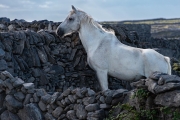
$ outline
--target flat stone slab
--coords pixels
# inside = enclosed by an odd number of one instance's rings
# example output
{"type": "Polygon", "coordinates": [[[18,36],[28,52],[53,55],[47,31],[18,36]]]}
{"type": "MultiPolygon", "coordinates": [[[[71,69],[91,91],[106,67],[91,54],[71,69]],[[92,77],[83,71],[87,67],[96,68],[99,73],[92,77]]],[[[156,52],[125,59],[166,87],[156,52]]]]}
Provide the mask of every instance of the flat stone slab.
{"type": "Polygon", "coordinates": [[[157,81],[153,80],[148,78],[147,80],[146,78],[146,81],[145,85],[148,86],[148,90],[153,93],[156,94],[157,94],[169,91],[180,89],[180,83],[170,83],[172,82],[168,83],[167,83],[163,85],[159,85],[158,86],[157,81]]]}

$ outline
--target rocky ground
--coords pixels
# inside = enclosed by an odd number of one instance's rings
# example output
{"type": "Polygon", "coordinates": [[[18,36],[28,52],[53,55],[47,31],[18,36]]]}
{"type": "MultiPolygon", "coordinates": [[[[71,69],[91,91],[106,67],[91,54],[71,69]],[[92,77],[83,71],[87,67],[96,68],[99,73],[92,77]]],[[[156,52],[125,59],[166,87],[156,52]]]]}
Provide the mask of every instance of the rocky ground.
{"type": "Polygon", "coordinates": [[[31,120],[45,120],[43,119],[50,120],[64,120],[87,119],[91,120],[94,119],[96,120],[105,118],[108,114],[108,109],[110,109],[112,105],[116,105],[116,104],[124,99],[124,93],[128,91],[125,89],[111,90],[95,93],[92,89],[84,87],[80,88],[75,88],[71,87],[66,89],[63,93],[59,92],[55,92],[49,95],[44,89],[35,89],[34,83],[26,83],[21,79],[17,77],[13,77],[9,72],[5,71],[0,74],[0,91],[1,89],[0,98],[0,111],[1,115],[0,116],[1,120],[26,120],[24,119],[31,120]]]}
{"type": "Polygon", "coordinates": [[[21,79],[17,77],[13,77],[9,72],[5,71],[0,74],[0,119],[3,120],[26,120],[66,120],[92,120],[113,119],[153,119],[165,120],[180,119],[180,116],[174,115],[175,111],[179,110],[180,102],[180,90],[179,92],[180,84],[180,77],[173,75],[169,75],[162,73],[156,72],[152,74],[149,78],[140,80],[141,81],[130,83],[136,89],[129,91],[127,89],[109,90],[97,92],[87,87],[77,88],[72,87],[68,88],[63,92],[59,92],[47,93],[45,89],[36,89],[34,83],[29,82],[27,83],[21,79]],[[168,107],[172,112],[168,114],[162,112],[161,109],[166,110],[168,107]],[[142,110],[147,114],[141,115],[142,110]],[[155,111],[155,114],[150,112],[155,111]],[[143,91],[146,90],[146,92],[143,91]],[[135,115],[138,114],[138,116],[135,115]]]}

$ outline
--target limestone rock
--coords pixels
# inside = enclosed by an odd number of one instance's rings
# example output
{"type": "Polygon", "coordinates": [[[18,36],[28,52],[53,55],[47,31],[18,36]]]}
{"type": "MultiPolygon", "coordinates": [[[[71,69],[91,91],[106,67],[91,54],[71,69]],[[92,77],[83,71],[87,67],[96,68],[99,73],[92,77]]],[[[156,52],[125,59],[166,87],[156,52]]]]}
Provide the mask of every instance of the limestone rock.
{"type": "Polygon", "coordinates": [[[162,73],[157,71],[155,72],[153,72],[149,77],[149,78],[157,81],[160,77],[162,75],[168,75],[166,73],[162,73]]]}
{"type": "Polygon", "coordinates": [[[12,113],[7,110],[5,111],[1,114],[1,120],[20,120],[20,119],[16,114],[12,113]]]}
{"type": "Polygon", "coordinates": [[[90,104],[85,107],[85,109],[89,112],[95,111],[99,109],[100,108],[99,104],[95,103],[94,104],[90,104]]]}
{"type": "Polygon", "coordinates": [[[6,70],[8,68],[7,63],[4,59],[0,59],[0,64],[1,68],[0,66],[0,71],[6,70]]]}
{"type": "Polygon", "coordinates": [[[91,97],[87,97],[83,98],[83,103],[84,105],[93,104],[95,101],[95,97],[93,96],[91,97]]]}
{"type": "Polygon", "coordinates": [[[3,59],[5,55],[5,51],[1,48],[0,49],[0,59],[3,59]]]}
{"type": "Polygon", "coordinates": [[[156,103],[154,104],[170,107],[179,107],[180,105],[180,91],[178,90],[174,90],[176,91],[172,91],[164,93],[158,94],[155,98],[154,102],[156,103]]]}
{"type": "Polygon", "coordinates": [[[63,110],[61,107],[57,107],[52,113],[52,115],[56,118],[57,118],[62,114],[63,110]]]}
{"type": "Polygon", "coordinates": [[[95,94],[94,90],[93,90],[89,88],[87,90],[88,97],[89,95],[90,97],[95,95],[95,94]]]}
{"type": "Polygon", "coordinates": [[[5,98],[5,100],[9,106],[10,106],[16,109],[21,109],[23,106],[23,104],[17,100],[11,95],[7,95],[5,98]]]}
{"type": "Polygon", "coordinates": [[[14,97],[19,101],[23,101],[25,97],[25,96],[22,92],[18,92],[14,94],[14,97]]]}
{"type": "Polygon", "coordinates": [[[49,104],[51,101],[51,95],[49,94],[47,94],[41,97],[42,102],[46,103],[44,104],[49,104]]]}
{"type": "Polygon", "coordinates": [[[44,104],[41,100],[38,104],[39,107],[43,112],[46,111],[46,104],[44,104]]]}
{"type": "Polygon", "coordinates": [[[139,88],[146,88],[148,86],[145,86],[145,79],[140,79],[139,81],[133,82],[131,84],[132,87],[139,88]]]}
{"type": "Polygon", "coordinates": [[[84,105],[79,104],[79,105],[76,106],[76,117],[77,115],[78,119],[82,120],[80,119],[86,119],[87,113],[85,109],[84,105]]]}
{"type": "Polygon", "coordinates": [[[158,85],[163,85],[169,83],[180,83],[180,77],[179,77],[175,75],[161,75],[158,81],[158,85]]]}
{"type": "Polygon", "coordinates": [[[75,111],[73,110],[71,110],[66,113],[66,117],[70,120],[74,120],[77,119],[76,114],[75,116],[75,111]]]}
{"type": "Polygon", "coordinates": [[[124,89],[119,89],[115,91],[112,96],[113,98],[117,98],[122,97],[124,92],[128,92],[128,90],[124,89]]]}
{"type": "Polygon", "coordinates": [[[18,115],[19,116],[21,120],[43,120],[43,118],[42,114],[40,110],[37,106],[38,105],[36,105],[32,103],[25,105],[23,109],[19,110],[18,115]]]}
{"type": "Polygon", "coordinates": [[[16,77],[14,80],[16,81],[13,82],[13,86],[16,87],[22,86],[24,83],[25,82],[21,79],[16,77]]]}
{"type": "Polygon", "coordinates": [[[170,83],[172,82],[168,83],[167,83],[163,85],[159,85],[158,86],[157,81],[153,80],[148,78],[146,81],[145,85],[148,86],[148,90],[155,94],[160,94],[158,93],[166,92],[172,90],[179,89],[180,87],[180,83],[170,83]]]}
{"type": "Polygon", "coordinates": [[[56,120],[51,114],[47,112],[44,116],[45,116],[45,120],[56,120]]]}

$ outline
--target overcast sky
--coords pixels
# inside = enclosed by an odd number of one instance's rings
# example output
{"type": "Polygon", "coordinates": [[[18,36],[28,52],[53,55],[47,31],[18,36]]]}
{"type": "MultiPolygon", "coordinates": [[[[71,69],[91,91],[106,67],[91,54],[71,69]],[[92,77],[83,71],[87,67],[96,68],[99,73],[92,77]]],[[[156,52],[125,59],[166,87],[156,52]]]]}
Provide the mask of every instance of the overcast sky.
{"type": "Polygon", "coordinates": [[[133,20],[149,19],[156,18],[180,18],[180,0],[0,0],[0,17],[7,17],[11,19],[12,20],[16,18],[17,19],[23,19],[27,21],[39,20],[43,20],[45,19],[57,22],[63,21],[71,9],[71,5],[73,5],[78,8],[84,11],[93,17],[95,20],[100,21],[112,21],[133,20]]]}

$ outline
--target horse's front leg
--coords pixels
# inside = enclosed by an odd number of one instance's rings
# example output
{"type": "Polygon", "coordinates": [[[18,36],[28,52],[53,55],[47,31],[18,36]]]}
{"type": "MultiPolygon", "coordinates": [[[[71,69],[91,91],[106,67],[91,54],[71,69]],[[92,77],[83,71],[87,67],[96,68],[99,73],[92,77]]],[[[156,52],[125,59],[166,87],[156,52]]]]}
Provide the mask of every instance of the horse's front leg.
{"type": "Polygon", "coordinates": [[[108,89],[108,79],[107,70],[98,69],[97,71],[96,69],[96,73],[101,87],[102,92],[103,91],[108,89]]]}

